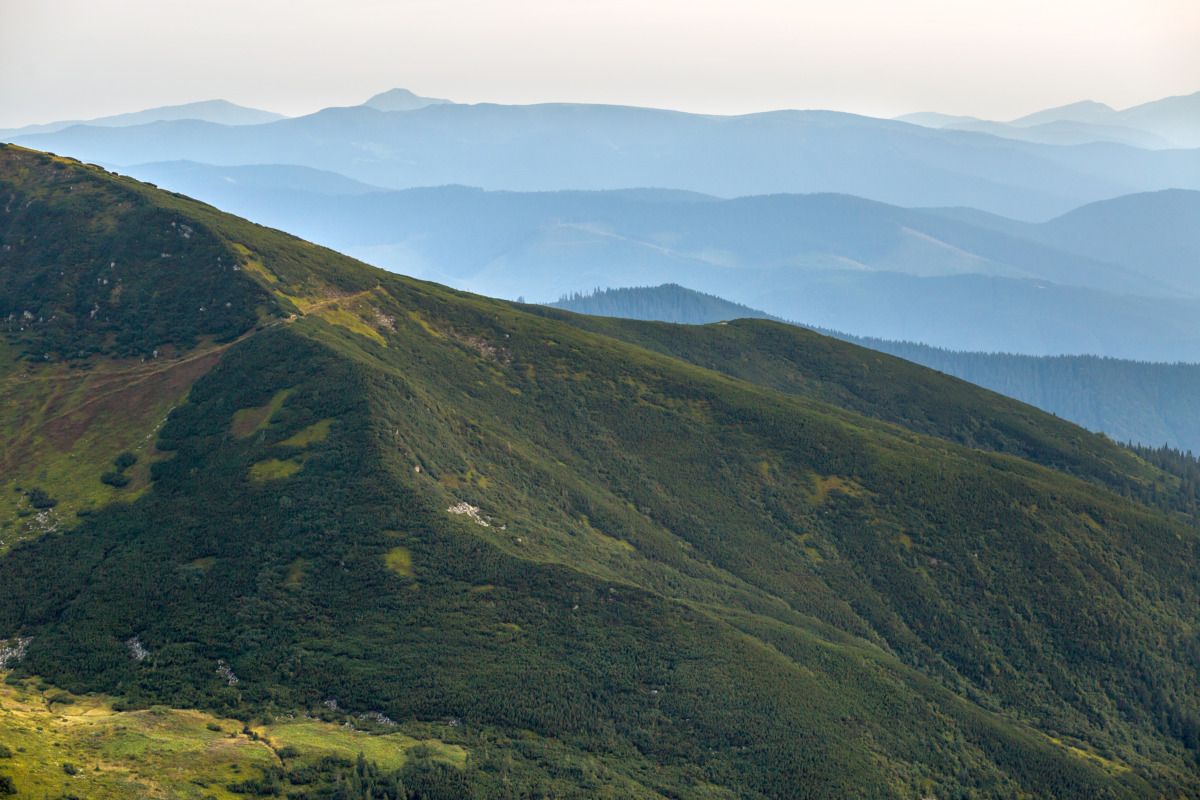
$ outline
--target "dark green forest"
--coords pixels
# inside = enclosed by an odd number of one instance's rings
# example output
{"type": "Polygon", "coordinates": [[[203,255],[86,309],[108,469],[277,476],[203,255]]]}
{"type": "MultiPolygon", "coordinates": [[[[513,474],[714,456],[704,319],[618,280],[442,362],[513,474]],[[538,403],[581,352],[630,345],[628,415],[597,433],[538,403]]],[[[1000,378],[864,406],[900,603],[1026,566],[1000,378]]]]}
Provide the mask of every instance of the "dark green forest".
{"type": "MultiPolygon", "coordinates": [[[[130,286],[184,282],[191,303],[225,280],[230,323],[135,335],[121,350],[107,349],[143,315],[174,307],[186,324],[190,305],[133,306],[82,327],[8,329],[4,377],[79,372],[170,344],[175,358],[218,342],[225,348],[156,431],[149,490],[117,499],[0,555],[0,637],[31,639],[9,680],[37,677],[73,693],[108,692],[128,707],[200,708],[241,719],[303,713],[346,722],[368,713],[451,725],[470,757],[461,769],[419,760],[390,775],[367,763],[304,761],[248,778],[237,792],[291,797],[1052,798],[1184,797],[1200,793],[1200,527],[1177,458],[1132,452],[1046,413],[901,360],[769,320],[696,327],[608,320],[490,300],[376,270],[335,253],[87,166],[11,147],[0,149],[0,191],[33,199],[18,216],[0,216],[0,245],[40,236],[62,202],[77,201],[68,252],[101,253],[185,222],[208,250],[185,270],[151,252],[129,262],[130,286]],[[133,636],[149,655],[130,657],[133,636]]],[[[69,281],[39,294],[46,326],[92,273],[69,281]]],[[[59,255],[5,250],[4,271],[46,271],[59,255]]],[[[114,451],[102,467],[118,474],[143,467],[114,451]]]]}

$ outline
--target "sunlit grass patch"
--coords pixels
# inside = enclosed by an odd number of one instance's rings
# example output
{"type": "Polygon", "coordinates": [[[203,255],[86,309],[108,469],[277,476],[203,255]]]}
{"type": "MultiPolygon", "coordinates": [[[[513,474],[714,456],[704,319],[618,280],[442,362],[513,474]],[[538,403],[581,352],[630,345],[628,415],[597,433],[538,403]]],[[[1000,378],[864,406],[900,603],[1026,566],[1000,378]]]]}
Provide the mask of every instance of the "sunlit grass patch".
{"type": "Polygon", "coordinates": [[[203,572],[208,573],[215,564],[217,560],[215,557],[202,557],[194,560],[190,562],[191,566],[201,569],[203,572]]]}
{"type": "Polygon", "coordinates": [[[237,410],[234,415],[231,432],[235,437],[244,438],[268,427],[273,416],[282,406],[287,397],[294,391],[291,387],[277,392],[266,405],[262,406],[237,410]]]}
{"type": "Polygon", "coordinates": [[[78,796],[98,800],[138,797],[216,797],[222,800],[238,797],[225,789],[226,785],[279,761],[265,743],[225,732],[241,730],[241,723],[221,720],[201,712],[157,707],[146,711],[114,712],[110,699],[100,696],[71,696],[56,689],[38,690],[34,681],[18,687],[0,684],[0,738],[13,752],[0,766],[14,779],[20,797],[78,796]],[[72,764],[73,774],[64,769],[64,764],[72,764]]]}
{"type": "Polygon", "coordinates": [[[304,574],[304,568],[308,562],[302,558],[298,558],[289,565],[287,574],[283,583],[286,588],[296,588],[300,586],[303,580],[304,574]]]}
{"type": "Polygon", "coordinates": [[[412,567],[412,559],[411,554],[407,548],[397,546],[388,551],[385,555],[385,562],[388,569],[402,576],[410,576],[413,574],[412,567]]]}
{"type": "Polygon", "coordinates": [[[325,440],[328,436],[333,419],[325,419],[307,427],[280,443],[285,446],[305,447],[311,443],[325,440]]]}
{"type": "Polygon", "coordinates": [[[367,324],[357,315],[346,309],[338,307],[328,307],[320,310],[320,317],[333,324],[338,325],[358,334],[374,340],[386,347],[387,342],[379,332],[367,324]]]}
{"type": "Polygon", "coordinates": [[[257,728],[256,732],[277,749],[287,746],[295,747],[308,757],[331,755],[354,759],[361,752],[367,760],[373,761],[386,770],[400,769],[407,761],[413,748],[421,748],[420,752],[435,760],[461,768],[466,762],[466,750],[456,745],[450,745],[438,740],[423,740],[401,733],[377,735],[312,720],[280,720],[274,724],[257,728]]]}
{"type": "Polygon", "coordinates": [[[225,800],[243,796],[228,792],[227,785],[259,776],[262,768],[281,764],[277,751],[289,745],[297,751],[289,760],[313,763],[328,755],[353,761],[360,753],[386,771],[401,769],[412,758],[426,759],[462,769],[467,763],[467,750],[440,740],[428,725],[407,723],[391,733],[370,733],[344,725],[312,719],[279,719],[253,728],[253,736],[242,733],[245,724],[194,710],[157,707],[136,711],[114,711],[111,698],[100,695],[75,696],[31,679],[14,686],[0,682],[0,739],[12,753],[0,763],[3,772],[13,778],[21,797],[56,797],[66,794],[98,800],[138,797],[218,798],[225,800]],[[63,764],[71,764],[76,774],[65,772],[63,764]]]}
{"type": "Polygon", "coordinates": [[[425,332],[436,338],[443,338],[442,334],[430,325],[428,321],[418,312],[411,309],[408,313],[409,318],[418,323],[425,332]]]}
{"type": "Polygon", "coordinates": [[[255,482],[261,482],[286,478],[302,470],[304,460],[301,456],[284,460],[270,459],[253,464],[249,471],[249,478],[255,482]]]}
{"type": "Polygon", "coordinates": [[[809,495],[810,500],[816,505],[825,503],[832,492],[839,491],[855,497],[862,496],[866,491],[862,486],[854,481],[834,475],[826,476],[814,475],[812,479],[813,483],[809,495]]]}

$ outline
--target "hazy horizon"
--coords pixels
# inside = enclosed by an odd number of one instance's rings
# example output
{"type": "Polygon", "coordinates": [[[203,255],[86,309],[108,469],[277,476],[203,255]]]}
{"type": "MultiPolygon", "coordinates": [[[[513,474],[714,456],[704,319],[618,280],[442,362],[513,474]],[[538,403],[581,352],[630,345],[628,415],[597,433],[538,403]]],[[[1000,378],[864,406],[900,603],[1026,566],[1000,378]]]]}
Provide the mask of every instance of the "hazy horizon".
{"type": "Polygon", "coordinates": [[[481,0],[382,2],[350,0],[334,15],[310,0],[248,4],[224,0],[198,0],[185,8],[139,0],[118,0],[100,7],[77,0],[49,0],[0,10],[0,128],[90,118],[218,98],[291,116],[360,102],[394,87],[465,103],[579,102],[645,106],[703,113],[734,114],[786,108],[825,109],[885,117],[926,110],[1003,120],[1086,99],[1119,108],[1200,90],[1200,8],[1186,0],[1108,0],[1087,4],[1022,0],[997,9],[978,4],[925,0],[899,7],[881,0],[858,0],[833,6],[760,0],[746,2],[661,0],[651,5],[623,0],[522,0],[503,4],[481,0]]]}

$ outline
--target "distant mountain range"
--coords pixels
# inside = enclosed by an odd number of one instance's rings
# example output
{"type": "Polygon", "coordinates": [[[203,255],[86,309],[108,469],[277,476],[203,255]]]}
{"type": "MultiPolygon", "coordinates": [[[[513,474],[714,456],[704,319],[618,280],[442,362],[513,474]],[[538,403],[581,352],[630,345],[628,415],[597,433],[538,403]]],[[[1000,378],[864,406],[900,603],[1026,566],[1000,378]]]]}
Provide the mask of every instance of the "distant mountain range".
{"type": "Polygon", "coordinates": [[[1102,103],[1084,101],[1041,111],[1007,122],[990,121],[968,116],[956,116],[930,112],[901,115],[898,120],[938,129],[982,132],[1006,138],[1051,144],[1082,144],[1092,142],[1110,142],[1154,149],[1200,147],[1200,92],[1189,95],[1166,98],[1119,111],[1102,103]]]}
{"type": "Polygon", "coordinates": [[[520,106],[452,104],[393,89],[355,107],[326,109],[310,115],[255,125],[226,125],[203,119],[168,119],[118,128],[80,124],[57,131],[9,133],[4,139],[110,166],[183,160],[222,165],[284,163],[337,172],[361,182],[396,189],[453,184],[512,191],[595,190],[652,187],[694,191],[722,197],[779,193],[842,192],[902,206],[966,206],[1025,220],[1044,220],[1090,202],[1135,192],[1174,188],[1200,189],[1200,150],[1149,150],[1106,142],[1068,147],[826,111],[778,111],[738,116],[717,116],[621,106],[558,104],[520,106]]]}
{"type": "MultiPolygon", "coordinates": [[[[225,100],[214,100],[167,106],[85,120],[67,120],[0,130],[0,138],[7,139],[20,136],[53,133],[77,125],[100,127],[127,127],[167,121],[191,120],[231,126],[256,125],[287,119],[283,114],[241,106],[225,100]]],[[[421,97],[408,90],[399,88],[376,94],[360,105],[386,112],[412,110],[430,105],[452,103],[444,99],[421,97]]]]}
{"type": "MultiPolygon", "coordinates": [[[[1020,400],[1117,440],[1156,447],[1166,444],[1176,449],[1200,453],[1200,364],[1165,364],[1083,356],[1036,357],[999,353],[957,352],[914,343],[856,337],[835,331],[821,330],[825,334],[929,367],[1020,400]]],[[[783,320],[755,309],[675,285],[624,288],[569,295],[548,306],[585,314],[697,325],[740,319],[764,319],[783,320]]]]}
{"type": "Polygon", "coordinates": [[[726,117],[617,106],[551,104],[530,106],[464,105],[395,88],[356,105],[289,119],[219,102],[151,110],[53,130],[10,132],[5,138],[98,163],[302,235],[386,268],[495,296],[544,300],[591,288],[676,282],[815,326],[885,339],[920,341],[945,348],[1045,355],[1079,353],[1161,361],[1200,360],[1200,149],[1145,149],[1200,139],[1199,93],[1118,111],[1098,103],[1076,103],[1001,124],[928,113],[897,121],[818,111],[784,111],[726,117]]]}
{"type": "Polygon", "coordinates": [[[676,282],[806,324],[886,339],[921,341],[951,349],[1018,352],[1038,355],[1084,353],[1163,361],[1200,361],[1200,276],[1195,266],[1200,247],[1200,192],[1173,191],[1133,196],[1088,206],[1046,223],[1030,224],[964,209],[906,209],[842,195],[781,195],[723,200],[695,193],[657,190],[534,193],[488,192],[459,186],[391,192],[310,168],[214,167],[188,163],[161,163],[130,168],[132,175],[210,202],[267,225],[282,228],[389,269],[493,296],[549,301],[564,294],[600,288],[676,282]]]}
{"type": "Polygon", "coordinates": [[[21,136],[54,133],[76,125],[111,128],[131,127],[165,121],[194,120],[233,126],[262,124],[287,119],[283,114],[245,107],[220,99],[163,107],[87,120],[69,120],[12,129],[0,129],[0,136],[6,140],[21,136]]]}

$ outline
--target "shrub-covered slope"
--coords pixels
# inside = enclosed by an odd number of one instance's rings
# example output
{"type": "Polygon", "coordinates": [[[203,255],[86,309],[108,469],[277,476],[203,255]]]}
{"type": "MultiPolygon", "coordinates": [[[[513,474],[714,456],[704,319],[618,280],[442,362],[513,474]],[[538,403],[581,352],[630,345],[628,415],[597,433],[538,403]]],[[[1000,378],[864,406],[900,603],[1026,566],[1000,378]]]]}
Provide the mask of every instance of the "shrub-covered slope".
{"type": "MultiPolygon", "coordinates": [[[[194,266],[194,292],[219,269],[231,295],[254,300],[245,329],[202,331],[179,343],[181,363],[198,349],[216,362],[195,380],[159,431],[141,495],[117,487],[108,503],[0,555],[0,636],[24,642],[10,666],[70,690],[116,693],[131,707],[160,703],[230,714],[341,713],[454,724],[469,755],[419,796],[445,796],[846,797],[1127,797],[1194,794],[1198,789],[1197,530],[1092,484],[1014,456],[972,449],[748,381],[505,304],[380,272],[320,248],[94,169],[11,148],[0,151],[4,193],[44,189],[40,170],[60,170],[96,192],[130,193],[210,238],[219,257],[194,266]],[[9,171],[13,157],[38,164],[32,171],[9,171]]],[[[69,381],[122,355],[102,350],[37,364],[34,331],[14,330],[4,379],[58,368],[69,381]]],[[[164,260],[140,262],[138,280],[153,281],[164,260]]],[[[962,383],[960,394],[986,410],[981,393],[962,383]]],[[[935,380],[915,366],[904,380],[935,380]]],[[[1052,437],[1024,448],[1064,446],[1052,437]]]]}
{"type": "Polygon", "coordinates": [[[579,315],[541,306],[524,306],[528,310],[703,366],[754,384],[832,403],[842,408],[974,448],[1009,454],[1074,475],[1195,523],[1200,509],[1200,487],[1177,468],[1167,476],[1103,435],[1095,434],[1026,404],[900,358],[836,339],[792,324],[748,318],[700,326],[579,315]]]}
{"type": "MultiPolygon", "coordinates": [[[[834,331],[813,329],[835,338],[892,355],[948,374],[1030,404],[1122,442],[1158,446],[1165,444],[1182,452],[1200,452],[1200,421],[1193,412],[1200,395],[1200,364],[1132,361],[1085,355],[1063,356],[1031,356],[1003,353],[953,351],[913,342],[865,338],[834,331]]],[[[652,287],[629,287],[566,296],[548,306],[581,314],[696,325],[745,319],[779,319],[752,308],[673,284],[652,287]]],[[[792,359],[804,340],[800,338],[779,353],[782,359],[792,359]]],[[[762,374],[780,373],[778,367],[762,374]]],[[[703,346],[695,352],[705,354],[703,346]]]]}

